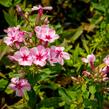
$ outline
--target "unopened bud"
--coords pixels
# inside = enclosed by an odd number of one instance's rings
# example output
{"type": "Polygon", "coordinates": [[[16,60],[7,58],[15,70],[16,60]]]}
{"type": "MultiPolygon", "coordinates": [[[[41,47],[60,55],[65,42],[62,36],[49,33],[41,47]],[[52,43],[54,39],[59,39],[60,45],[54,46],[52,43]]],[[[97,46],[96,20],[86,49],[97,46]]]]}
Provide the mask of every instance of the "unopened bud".
{"type": "Polygon", "coordinates": [[[86,71],[83,71],[82,74],[87,77],[91,76],[90,72],[86,71]]]}
{"type": "Polygon", "coordinates": [[[22,12],[22,10],[20,6],[18,5],[16,5],[16,9],[18,13],[21,12],[22,12]]]}

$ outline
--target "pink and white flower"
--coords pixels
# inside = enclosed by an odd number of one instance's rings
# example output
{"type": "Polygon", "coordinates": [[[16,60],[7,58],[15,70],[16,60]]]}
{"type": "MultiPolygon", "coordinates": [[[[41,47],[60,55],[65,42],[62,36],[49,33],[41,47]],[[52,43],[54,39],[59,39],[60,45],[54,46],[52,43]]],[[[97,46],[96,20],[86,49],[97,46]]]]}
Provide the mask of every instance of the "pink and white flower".
{"type": "Polygon", "coordinates": [[[54,32],[56,31],[48,27],[50,26],[47,25],[43,25],[41,26],[37,26],[36,25],[35,30],[37,37],[38,38],[41,40],[45,41],[46,42],[52,43],[53,42],[60,37],[54,32]]]}
{"type": "Polygon", "coordinates": [[[16,91],[16,96],[21,96],[19,97],[23,96],[25,91],[30,91],[31,89],[31,87],[28,81],[29,80],[17,78],[13,78],[12,77],[11,82],[9,85],[10,88],[16,91]]]}
{"type": "Polygon", "coordinates": [[[48,52],[47,51],[42,45],[38,45],[38,46],[31,49],[30,52],[31,50],[31,55],[33,59],[33,63],[42,67],[43,66],[46,64],[46,60],[48,56],[48,52]]]}
{"type": "Polygon", "coordinates": [[[43,7],[40,5],[36,6],[33,6],[32,11],[37,10],[38,10],[38,13],[41,17],[43,14],[43,10],[48,10],[46,11],[51,10],[52,10],[52,7],[50,6],[43,7]]]}
{"type": "Polygon", "coordinates": [[[52,49],[48,48],[48,60],[53,67],[54,63],[58,63],[57,55],[54,49],[52,49]]]}
{"type": "Polygon", "coordinates": [[[91,54],[86,57],[88,58],[82,58],[82,61],[85,63],[94,63],[95,59],[96,59],[94,54],[91,54]]]}
{"type": "Polygon", "coordinates": [[[4,42],[8,45],[12,46],[14,43],[17,44],[18,44],[24,41],[24,37],[25,33],[24,31],[21,31],[19,26],[15,27],[11,27],[6,30],[3,30],[7,33],[7,37],[4,38],[4,42]]]}
{"type": "Polygon", "coordinates": [[[15,52],[16,53],[12,56],[9,56],[10,59],[13,60],[17,61],[19,64],[20,65],[27,66],[31,66],[32,64],[32,57],[28,48],[26,47],[21,47],[19,51],[15,52]]]}
{"type": "Polygon", "coordinates": [[[48,59],[51,65],[53,65],[53,63],[60,63],[62,66],[64,63],[64,59],[66,59],[66,60],[70,59],[70,57],[68,53],[64,52],[64,47],[60,47],[52,46],[50,50],[49,51],[49,58],[48,59]]]}
{"type": "Polygon", "coordinates": [[[92,68],[93,71],[94,67],[94,62],[96,59],[94,54],[91,54],[86,57],[88,58],[82,58],[82,61],[85,63],[89,63],[91,68],[92,68]]]}

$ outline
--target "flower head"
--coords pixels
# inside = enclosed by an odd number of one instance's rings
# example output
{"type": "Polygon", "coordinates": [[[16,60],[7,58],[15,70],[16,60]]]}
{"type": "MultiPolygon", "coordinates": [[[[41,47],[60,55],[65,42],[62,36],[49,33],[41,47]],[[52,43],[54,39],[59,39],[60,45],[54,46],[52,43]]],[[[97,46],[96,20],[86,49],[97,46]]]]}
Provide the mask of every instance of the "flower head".
{"type": "Polygon", "coordinates": [[[30,50],[32,58],[33,58],[33,63],[40,66],[44,66],[46,64],[46,60],[48,56],[48,52],[47,51],[42,45],[37,45],[39,46],[35,47],[30,50]]]}
{"type": "Polygon", "coordinates": [[[33,6],[32,11],[37,10],[38,10],[38,13],[41,17],[43,14],[43,10],[52,10],[52,7],[51,6],[43,7],[40,5],[36,6],[33,6]]]}
{"type": "Polygon", "coordinates": [[[3,30],[7,33],[7,37],[4,38],[4,41],[6,44],[11,46],[12,45],[15,43],[16,44],[18,44],[24,41],[24,37],[25,33],[24,31],[21,31],[19,26],[15,27],[11,27],[6,30],[3,30]]]}
{"type": "Polygon", "coordinates": [[[96,59],[94,54],[91,54],[86,57],[88,58],[82,58],[82,61],[85,63],[94,63],[95,59],[96,59]]]}
{"type": "Polygon", "coordinates": [[[55,41],[55,40],[59,38],[59,36],[54,32],[56,31],[48,27],[50,26],[47,25],[43,25],[41,26],[36,26],[35,29],[36,34],[39,39],[45,41],[46,42],[50,42],[51,43],[55,41]]]}
{"type": "Polygon", "coordinates": [[[62,66],[64,63],[64,59],[68,59],[66,60],[70,59],[70,57],[68,53],[64,52],[64,47],[60,47],[52,46],[49,51],[49,56],[48,61],[49,59],[50,64],[56,63],[60,63],[62,66]]]}
{"type": "Polygon", "coordinates": [[[94,54],[91,54],[86,57],[88,58],[82,58],[82,61],[85,63],[89,63],[92,70],[94,70],[94,63],[95,59],[96,59],[94,54]]]}
{"type": "Polygon", "coordinates": [[[19,51],[15,52],[16,53],[12,56],[9,56],[10,59],[13,60],[17,61],[19,64],[20,65],[26,66],[30,66],[32,63],[32,57],[28,48],[26,47],[21,47],[19,51]]]}
{"type": "Polygon", "coordinates": [[[32,90],[31,89],[31,87],[28,81],[29,80],[17,78],[13,78],[12,77],[11,82],[9,85],[10,88],[16,91],[16,96],[23,96],[25,91],[27,90],[28,91],[32,90]]]}

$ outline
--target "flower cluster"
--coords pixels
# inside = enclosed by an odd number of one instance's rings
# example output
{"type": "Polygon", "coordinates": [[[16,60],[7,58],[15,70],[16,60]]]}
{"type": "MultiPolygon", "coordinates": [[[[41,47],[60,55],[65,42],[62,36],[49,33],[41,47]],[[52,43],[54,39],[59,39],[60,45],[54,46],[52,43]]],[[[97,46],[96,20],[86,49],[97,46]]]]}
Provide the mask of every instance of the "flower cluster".
{"type": "MultiPolygon", "coordinates": [[[[53,65],[56,63],[58,63],[62,65],[64,65],[64,60],[70,59],[70,57],[68,53],[66,52],[64,52],[64,47],[56,46],[52,45],[51,47],[49,46],[48,45],[53,42],[60,37],[57,35],[54,29],[50,28],[48,24],[47,23],[43,23],[43,24],[39,26],[35,24],[33,31],[30,32],[21,30],[20,26],[14,27],[10,27],[4,31],[7,33],[7,37],[4,38],[4,41],[8,46],[13,47],[13,48],[15,51],[13,55],[9,55],[8,58],[12,61],[14,61],[18,63],[19,65],[24,66],[30,66],[33,64],[37,66],[43,67],[44,66],[48,63],[48,64],[53,65]],[[37,41],[34,41],[34,39],[38,39],[38,43],[37,41]],[[29,34],[29,38],[28,36],[29,34]],[[31,34],[31,38],[30,36],[31,34]]],[[[31,89],[30,85],[26,79],[16,78],[12,78],[9,87],[16,91],[16,95],[19,96],[23,96],[24,90],[30,91],[29,90],[31,89]]],[[[36,8],[36,6],[32,8],[32,11],[37,10],[38,10],[38,15],[36,19],[37,20],[38,18],[38,21],[35,22],[37,22],[41,21],[41,17],[43,14],[43,10],[50,10],[53,8],[51,7],[43,7],[40,5],[38,6],[36,8]]],[[[22,11],[18,5],[17,7],[18,11],[22,11]]],[[[46,17],[46,22],[48,22],[46,17]]]]}
{"type": "Polygon", "coordinates": [[[81,73],[86,77],[93,78],[95,82],[96,81],[100,81],[99,82],[108,80],[109,78],[108,79],[107,74],[109,71],[109,56],[106,56],[103,61],[104,61],[103,65],[104,64],[106,65],[102,68],[96,67],[95,69],[94,63],[96,58],[94,54],[91,54],[86,57],[88,58],[82,58],[82,61],[85,63],[89,63],[90,65],[90,67],[92,71],[92,73],[86,70],[85,70],[81,73]]]}
{"type": "Polygon", "coordinates": [[[55,41],[55,40],[59,38],[59,36],[54,32],[56,31],[48,27],[50,26],[47,25],[43,25],[41,26],[37,26],[36,25],[35,30],[37,37],[38,38],[43,41],[51,43],[55,41]]]}
{"type": "Polygon", "coordinates": [[[8,45],[11,46],[15,44],[17,48],[18,47],[20,46],[18,45],[24,41],[24,38],[25,32],[20,30],[20,26],[16,26],[18,27],[11,27],[6,30],[4,30],[7,34],[7,36],[9,36],[4,38],[4,42],[8,45]]]}
{"type": "Polygon", "coordinates": [[[9,87],[16,91],[16,95],[19,96],[23,96],[25,91],[27,90],[28,91],[32,90],[31,89],[31,87],[29,83],[28,84],[28,80],[24,79],[16,78],[12,78],[11,80],[11,84],[10,82],[9,87]]]}
{"type": "MultiPolygon", "coordinates": [[[[64,64],[64,60],[62,59],[70,59],[70,57],[68,53],[64,52],[64,47],[61,47],[51,46],[51,48],[46,48],[47,45],[46,45],[49,41],[49,43],[53,42],[60,37],[54,32],[56,31],[48,27],[48,25],[43,25],[41,26],[36,26],[35,29],[36,35],[39,40],[44,42],[43,45],[39,45],[36,47],[30,48],[30,49],[25,46],[22,47],[18,50],[20,51],[16,51],[13,56],[9,56],[10,59],[18,62],[20,64],[18,65],[27,66],[31,66],[33,64],[38,65],[42,67],[42,66],[46,65],[47,61],[52,65],[55,63],[60,63],[62,65],[64,64]]],[[[10,27],[11,31],[9,32],[13,33],[12,35],[13,35],[13,38],[17,38],[16,37],[14,34],[16,33],[17,29],[15,32],[13,32],[13,28],[17,28],[15,27],[11,28],[10,27]]],[[[17,34],[17,37],[21,37],[19,36],[22,36],[17,34]]],[[[7,38],[10,37],[9,35],[7,38]]],[[[24,40],[23,38],[22,42],[24,40]]]]}

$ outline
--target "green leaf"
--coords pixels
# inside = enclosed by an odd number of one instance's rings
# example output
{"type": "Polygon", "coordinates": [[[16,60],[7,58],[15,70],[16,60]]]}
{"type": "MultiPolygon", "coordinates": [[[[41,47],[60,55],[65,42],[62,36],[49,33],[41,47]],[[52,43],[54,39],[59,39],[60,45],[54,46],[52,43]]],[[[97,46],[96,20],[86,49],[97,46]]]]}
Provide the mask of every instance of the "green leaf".
{"type": "Polygon", "coordinates": [[[68,95],[69,96],[71,97],[72,101],[75,101],[77,98],[78,93],[74,91],[68,90],[66,92],[68,95]]]}
{"type": "Polygon", "coordinates": [[[81,90],[82,88],[82,92],[85,92],[87,87],[87,85],[85,84],[83,84],[81,90]]]}
{"type": "Polygon", "coordinates": [[[94,100],[95,96],[96,95],[92,94],[91,93],[90,100],[94,100]]]}
{"type": "Polygon", "coordinates": [[[83,32],[83,28],[81,27],[79,27],[75,33],[72,37],[71,39],[73,44],[77,39],[78,39],[83,32]]]}
{"type": "Polygon", "coordinates": [[[13,90],[8,87],[7,87],[5,91],[7,94],[12,94],[14,90],[13,90]]]}
{"type": "Polygon", "coordinates": [[[8,109],[30,109],[26,102],[25,102],[21,99],[20,101],[10,106],[8,106],[8,109]]]}
{"type": "Polygon", "coordinates": [[[83,92],[83,97],[87,99],[89,98],[89,94],[91,94],[87,91],[83,92]]]}
{"type": "Polygon", "coordinates": [[[92,6],[97,10],[103,12],[105,12],[105,8],[104,5],[103,5],[96,3],[92,3],[92,6]]]}
{"type": "Polygon", "coordinates": [[[42,101],[41,102],[38,107],[39,107],[39,109],[42,107],[49,108],[54,107],[54,109],[59,108],[59,103],[62,102],[61,98],[59,97],[50,97],[52,98],[47,98],[42,101]]]}
{"type": "Polygon", "coordinates": [[[52,73],[53,71],[48,68],[44,68],[46,69],[42,69],[41,72],[48,74],[48,75],[52,73]]]}
{"type": "Polygon", "coordinates": [[[90,86],[89,89],[90,94],[91,92],[90,100],[94,100],[95,96],[96,89],[95,86],[90,86]]]}
{"type": "Polygon", "coordinates": [[[88,54],[89,54],[89,52],[88,41],[84,39],[82,39],[82,42],[83,46],[88,54]]]}
{"type": "Polygon", "coordinates": [[[16,15],[11,15],[5,11],[3,11],[4,15],[4,17],[7,23],[11,26],[16,26],[17,24],[17,20],[16,15]]]}
{"type": "Polygon", "coordinates": [[[75,54],[73,56],[74,64],[77,62],[79,53],[79,44],[78,44],[75,49],[73,54],[75,54]]]}
{"type": "Polygon", "coordinates": [[[75,104],[71,104],[70,109],[76,109],[77,107],[77,105],[75,104]]]}
{"type": "Polygon", "coordinates": [[[6,7],[10,7],[12,4],[12,0],[0,0],[0,4],[6,7]]]}
{"type": "Polygon", "coordinates": [[[32,109],[35,109],[37,100],[37,97],[34,91],[35,90],[30,90],[32,91],[28,91],[28,95],[29,99],[28,104],[32,109]]]}
{"type": "Polygon", "coordinates": [[[5,54],[10,50],[9,47],[2,44],[1,46],[0,44],[0,60],[5,56],[3,55],[7,55],[5,54]]]}
{"type": "Polygon", "coordinates": [[[69,96],[64,88],[60,88],[59,90],[59,94],[62,98],[64,102],[65,101],[67,104],[71,103],[72,98],[69,96]]]}
{"type": "Polygon", "coordinates": [[[95,94],[96,90],[95,86],[91,86],[89,87],[89,91],[91,94],[95,94]]]}
{"type": "Polygon", "coordinates": [[[20,0],[14,0],[14,5],[16,5],[22,1],[20,0]]]}
{"type": "Polygon", "coordinates": [[[0,90],[4,90],[6,87],[8,83],[8,80],[4,79],[0,79],[0,90]]]}

